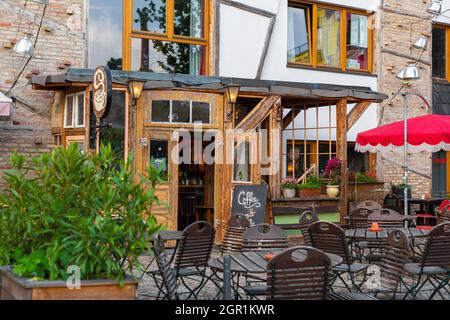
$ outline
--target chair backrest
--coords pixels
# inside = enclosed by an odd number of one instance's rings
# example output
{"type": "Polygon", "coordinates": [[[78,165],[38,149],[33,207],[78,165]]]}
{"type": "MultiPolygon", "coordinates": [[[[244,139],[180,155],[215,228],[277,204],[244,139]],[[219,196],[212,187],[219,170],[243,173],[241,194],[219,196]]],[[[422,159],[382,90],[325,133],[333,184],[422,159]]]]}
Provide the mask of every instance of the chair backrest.
{"type": "Polygon", "coordinates": [[[242,251],[242,243],[243,241],[242,236],[245,231],[250,227],[250,223],[248,219],[242,214],[236,214],[231,217],[228,221],[227,227],[222,243],[222,254],[229,254],[234,252],[238,252],[242,251]]]}
{"type": "Polygon", "coordinates": [[[320,220],[319,219],[317,213],[314,211],[306,211],[300,215],[299,223],[301,232],[305,245],[310,246],[312,246],[312,244],[308,229],[310,225],[320,220]]]}
{"type": "Polygon", "coordinates": [[[364,207],[360,207],[350,212],[349,217],[349,224],[351,228],[366,228],[368,224],[368,216],[375,211],[372,209],[364,207]]]}
{"type": "Polygon", "coordinates": [[[430,232],[429,237],[425,246],[424,252],[422,256],[422,267],[432,266],[436,266],[450,268],[450,222],[446,222],[438,225],[433,228],[430,232]]]}
{"type": "Polygon", "coordinates": [[[374,201],[370,200],[366,200],[359,203],[356,207],[356,209],[364,208],[373,209],[380,209],[383,207],[380,204],[374,201]]]}
{"type": "Polygon", "coordinates": [[[171,267],[170,258],[167,254],[167,252],[165,249],[164,242],[161,238],[159,234],[156,234],[152,240],[152,246],[153,252],[155,257],[162,280],[164,286],[166,290],[168,299],[173,300],[178,299],[176,273],[171,267]]]}
{"type": "Polygon", "coordinates": [[[380,282],[382,291],[396,292],[401,279],[404,274],[404,267],[409,258],[409,240],[404,231],[399,229],[391,232],[388,237],[385,245],[383,249],[383,254],[380,263],[381,273],[380,282]]]}
{"type": "Polygon", "coordinates": [[[439,207],[435,209],[437,216],[438,221],[437,219],[438,224],[446,222],[450,222],[450,200],[444,200],[440,205],[439,207]]]}
{"type": "Polygon", "coordinates": [[[303,212],[309,211],[313,211],[313,213],[315,209],[313,204],[311,207],[306,207],[302,208],[282,205],[283,206],[275,205],[272,208],[272,213],[274,221],[274,224],[280,227],[284,230],[298,230],[300,226],[296,223],[286,223],[285,219],[279,219],[288,216],[295,216],[299,217],[303,212]]]}
{"type": "Polygon", "coordinates": [[[349,265],[353,263],[353,259],[350,252],[345,236],[345,231],[340,227],[335,224],[328,222],[324,221],[320,221],[312,224],[309,228],[309,232],[311,239],[313,247],[321,250],[325,252],[335,254],[339,256],[343,259],[343,263],[349,265]]]}
{"type": "Polygon", "coordinates": [[[397,211],[401,211],[400,203],[400,199],[397,195],[393,194],[387,194],[384,199],[384,202],[383,207],[389,209],[391,209],[397,211]]]}
{"type": "Polygon", "coordinates": [[[368,226],[370,226],[372,222],[377,222],[381,228],[396,227],[403,227],[404,225],[404,216],[397,212],[393,210],[389,209],[382,209],[374,212],[369,215],[368,220],[368,226]]]}
{"type": "Polygon", "coordinates": [[[286,232],[278,226],[266,224],[262,223],[255,226],[251,227],[244,232],[242,238],[243,238],[242,251],[273,249],[288,248],[288,240],[286,232]]]}
{"type": "Polygon", "coordinates": [[[175,261],[175,265],[176,269],[191,267],[206,267],[212,250],[215,236],[215,229],[211,224],[205,221],[200,221],[192,224],[185,228],[183,232],[183,236],[179,243],[176,254],[175,261]]]}
{"type": "Polygon", "coordinates": [[[327,300],[329,293],[329,288],[328,284],[331,265],[330,258],[322,251],[314,248],[303,246],[288,249],[277,255],[267,263],[267,285],[266,298],[272,300],[290,300],[294,299],[303,300],[327,300]]]}

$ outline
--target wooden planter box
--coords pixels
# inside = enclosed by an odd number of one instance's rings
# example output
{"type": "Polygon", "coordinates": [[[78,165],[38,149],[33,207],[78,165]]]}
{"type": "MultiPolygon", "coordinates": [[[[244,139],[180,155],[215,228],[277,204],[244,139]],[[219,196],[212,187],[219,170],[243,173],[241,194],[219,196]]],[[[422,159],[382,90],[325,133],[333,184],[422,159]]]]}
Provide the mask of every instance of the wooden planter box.
{"type": "Polygon", "coordinates": [[[134,278],[130,277],[127,278],[123,287],[120,287],[116,280],[81,280],[81,289],[68,289],[65,281],[31,281],[28,279],[15,276],[12,271],[11,267],[5,266],[0,268],[0,300],[132,300],[136,299],[138,283],[134,278]]]}
{"type": "Polygon", "coordinates": [[[301,189],[297,190],[298,196],[301,198],[307,198],[305,199],[313,198],[317,198],[321,196],[321,189],[319,188],[314,189],[312,188],[309,188],[305,189],[301,189]]]}
{"type": "Polygon", "coordinates": [[[348,185],[348,193],[351,200],[357,204],[363,201],[370,200],[377,202],[383,205],[385,193],[384,187],[384,183],[358,183],[350,182],[348,185]]]}

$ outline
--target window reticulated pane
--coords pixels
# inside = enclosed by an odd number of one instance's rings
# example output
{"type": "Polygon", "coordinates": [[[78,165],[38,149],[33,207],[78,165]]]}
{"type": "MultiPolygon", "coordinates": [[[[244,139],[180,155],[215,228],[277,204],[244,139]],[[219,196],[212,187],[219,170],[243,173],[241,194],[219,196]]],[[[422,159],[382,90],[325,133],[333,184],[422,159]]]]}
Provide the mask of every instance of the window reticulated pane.
{"type": "Polygon", "coordinates": [[[151,140],[150,143],[150,159],[154,158],[153,159],[156,168],[161,168],[163,172],[167,172],[168,156],[168,141],[160,140],[151,140]]]}
{"type": "Polygon", "coordinates": [[[123,158],[125,154],[124,155],[125,141],[125,112],[126,108],[125,103],[125,91],[121,91],[113,90],[112,95],[111,104],[111,108],[107,116],[103,119],[103,123],[111,124],[111,127],[105,130],[100,130],[100,143],[107,144],[109,143],[115,155],[119,158],[123,158]]]}
{"type": "Polygon", "coordinates": [[[133,0],[133,30],[154,32],[161,33],[166,33],[166,0],[133,0]]]}
{"type": "Polygon", "coordinates": [[[434,28],[432,34],[432,76],[439,78],[446,78],[446,30],[442,28],[434,28]]]}
{"type": "Polygon", "coordinates": [[[166,100],[154,100],[152,102],[151,117],[151,121],[154,122],[170,122],[170,101],[166,100]]]}
{"type": "Polygon", "coordinates": [[[73,111],[74,97],[75,96],[71,95],[67,97],[66,102],[66,112],[65,117],[66,121],[66,127],[70,127],[73,126],[73,111]]]}
{"type": "Polygon", "coordinates": [[[203,28],[204,22],[204,12],[205,4],[204,0],[174,0],[174,30],[175,34],[190,37],[203,38],[204,36],[203,28]]]}
{"type": "Polygon", "coordinates": [[[210,104],[205,102],[197,102],[193,101],[192,104],[192,122],[210,123],[210,104]]]}
{"type": "Polygon", "coordinates": [[[84,126],[84,94],[78,94],[77,97],[77,126],[84,126]]]}
{"type": "Polygon", "coordinates": [[[341,45],[340,36],[340,20],[341,22],[340,11],[323,8],[317,8],[317,64],[332,67],[340,67],[340,49],[341,45]]]}
{"type": "Polygon", "coordinates": [[[234,171],[233,175],[234,181],[241,181],[246,182],[251,181],[251,177],[250,172],[251,174],[250,153],[250,143],[246,141],[247,142],[243,142],[235,143],[234,158],[234,171]]]}
{"type": "Polygon", "coordinates": [[[132,71],[140,71],[162,73],[176,73],[198,75],[206,75],[206,51],[204,46],[146,39],[132,38],[132,71]]]}
{"type": "Polygon", "coordinates": [[[288,7],[288,49],[287,54],[288,58],[288,62],[292,62],[303,63],[309,64],[311,62],[310,53],[310,39],[309,30],[310,17],[308,16],[309,12],[308,8],[304,7],[288,7]]]}
{"type": "Polygon", "coordinates": [[[189,123],[190,121],[190,101],[172,101],[172,122],[183,123],[189,123]]]}
{"type": "Polygon", "coordinates": [[[369,51],[368,47],[369,41],[368,17],[366,16],[356,14],[348,13],[347,16],[347,51],[346,62],[347,68],[361,70],[368,70],[369,66],[369,51]]]}

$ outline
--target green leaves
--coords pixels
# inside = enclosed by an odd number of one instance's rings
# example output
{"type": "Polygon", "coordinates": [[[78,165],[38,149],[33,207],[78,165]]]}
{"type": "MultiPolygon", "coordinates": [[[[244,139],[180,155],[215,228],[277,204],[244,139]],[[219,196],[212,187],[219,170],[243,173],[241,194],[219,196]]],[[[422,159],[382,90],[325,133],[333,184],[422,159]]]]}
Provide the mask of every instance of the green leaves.
{"type": "Polygon", "coordinates": [[[43,155],[32,159],[33,170],[26,168],[28,161],[22,156],[14,154],[11,161],[14,168],[3,177],[8,186],[7,192],[0,195],[0,265],[13,265],[15,273],[19,276],[52,280],[67,280],[67,268],[72,265],[80,266],[82,279],[97,279],[106,278],[115,279],[123,283],[126,272],[130,272],[139,264],[138,257],[149,249],[149,237],[160,228],[155,218],[150,214],[152,205],[158,203],[154,190],[157,185],[165,179],[162,171],[150,164],[145,176],[136,181],[131,156],[127,162],[115,160],[110,146],[101,146],[99,154],[90,156],[80,153],[75,143],[66,148],[58,148],[48,155],[43,155]],[[124,264],[125,259],[132,261],[131,265],[124,264]]]}

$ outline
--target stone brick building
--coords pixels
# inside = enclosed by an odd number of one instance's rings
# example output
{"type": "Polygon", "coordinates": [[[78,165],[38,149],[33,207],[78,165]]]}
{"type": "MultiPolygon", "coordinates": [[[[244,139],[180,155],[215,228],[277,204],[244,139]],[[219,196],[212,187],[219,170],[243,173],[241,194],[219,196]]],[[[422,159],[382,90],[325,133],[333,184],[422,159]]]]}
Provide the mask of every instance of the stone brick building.
{"type": "MultiPolygon", "coordinates": [[[[33,57],[15,86],[11,91],[10,97],[14,100],[9,117],[0,117],[0,171],[8,169],[8,161],[12,152],[16,150],[21,153],[30,156],[43,152],[48,152],[52,147],[58,135],[52,136],[51,125],[51,116],[54,98],[52,92],[34,91],[28,83],[32,75],[61,73],[66,71],[68,67],[83,67],[85,63],[85,52],[86,48],[85,33],[84,10],[85,5],[84,0],[52,0],[47,7],[33,57]]],[[[17,54],[12,51],[15,41],[23,37],[25,32],[31,33],[30,38],[34,41],[42,15],[44,6],[33,1],[17,0],[0,0],[0,90],[5,93],[10,89],[16,77],[26,62],[26,58],[17,54]]]]}

